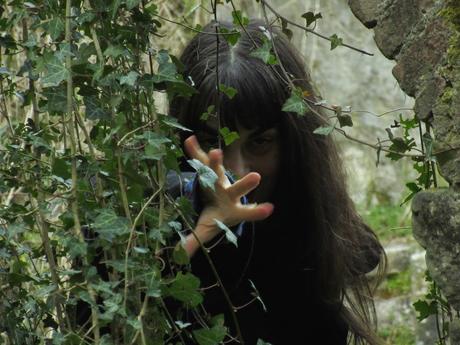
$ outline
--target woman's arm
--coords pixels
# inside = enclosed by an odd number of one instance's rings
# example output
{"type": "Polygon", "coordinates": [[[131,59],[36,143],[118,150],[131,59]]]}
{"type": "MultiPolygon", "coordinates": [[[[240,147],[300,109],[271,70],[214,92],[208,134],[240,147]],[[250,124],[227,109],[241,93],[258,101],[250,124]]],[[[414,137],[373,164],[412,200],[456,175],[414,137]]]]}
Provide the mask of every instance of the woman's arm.
{"type": "Polygon", "coordinates": [[[213,190],[202,187],[203,198],[205,205],[203,210],[199,216],[196,226],[192,233],[187,236],[184,248],[191,258],[200,246],[199,242],[206,244],[216,237],[221,231],[216,224],[215,219],[219,220],[229,227],[236,225],[244,221],[252,221],[263,220],[272,214],[273,210],[273,204],[269,203],[243,205],[241,202],[241,197],[247,194],[258,186],[261,178],[259,174],[254,172],[249,173],[233,184],[231,184],[225,174],[225,170],[223,164],[223,151],[215,148],[207,153],[201,149],[195,136],[192,136],[185,140],[184,145],[186,151],[190,158],[196,159],[213,170],[218,177],[213,190]]]}

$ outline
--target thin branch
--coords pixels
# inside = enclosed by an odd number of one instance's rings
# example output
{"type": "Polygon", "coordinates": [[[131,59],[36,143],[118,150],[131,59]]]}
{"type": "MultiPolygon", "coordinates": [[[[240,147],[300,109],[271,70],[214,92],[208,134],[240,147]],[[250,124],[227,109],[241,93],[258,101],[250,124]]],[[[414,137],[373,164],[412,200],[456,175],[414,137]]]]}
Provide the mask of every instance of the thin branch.
{"type": "MultiPolygon", "coordinates": [[[[65,66],[68,72],[67,85],[67,106],[66,111],[68,119],[66,122],[69,127],[69,135],[72,158],[71,166],[72,188],[72,200],[71,205],[74,221],[74,227],[77,237],[83,244],[85,240],[81,231],[81,224],[79,216],[78,196],[77,185],[78,181],[75,131],[79,130],[75,127],[76,119],[75,114],[73,111],[73,84],[71,68],[72,64],[72,60],[71,54],[66,54],[65,66]],[[74,119],[74,121],[70,121],[70,119],[74,119]]],[[[100,341],[100,334],[98,310],[96,305],[96,294],[90,284],[88,284],[88,292],[91,298],[94,303],[91,307],[91,314],[92,324],[94,327],[93,333],[94,337],[94,343],[97,345],[100,341]]],[[[71,0],[66,0],[65,40],[66,43],[71,46],[72,37],[71,36],[71,0]]],[[[85,267],[88,264],[86,256],[83,259],[85,267]]]]}
{"type": "MultiPolygon", "coordinates": [[[[328,37],[323,35],[315,31],[304,26],[298,24],[289,19],[282,15],[278,12],[264,0],[260,0],[262,4],[266,5],[275,16],[294,26],[299,28],[305,31],[313,34],[326,40],[330,41],[332,40],[328,37]]],[[[366,55],[373,56],[374,54],[365,51],[347,44],[342,43],[341,46],[347,47],[348,48],[366,55]]]]}

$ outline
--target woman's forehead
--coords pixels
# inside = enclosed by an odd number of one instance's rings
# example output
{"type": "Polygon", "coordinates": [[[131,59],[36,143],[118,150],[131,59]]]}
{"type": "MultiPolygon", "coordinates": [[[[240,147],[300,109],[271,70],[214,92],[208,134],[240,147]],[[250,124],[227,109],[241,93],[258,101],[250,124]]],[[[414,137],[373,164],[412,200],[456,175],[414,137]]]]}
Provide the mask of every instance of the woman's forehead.
{"type": "MultiPolygon", "coordinates": [[[[229,128],[233,131],[242,132],[248,133],[249,135],[258,134],[266,131],[272,129],[276,129],[275,123],[270,126],[266,126],[254,125],[249,128],[241,124],[237,121],[235,124],[235,128],[229,128]]],[[[219,126],[218,117],[214,116],[215,117],[209,118],[205,121],[202,121],[201,125],[196,129],[208,133],[208,134],[217,135],[219,131],[219,128],[224,127],[223,125],[219,126]]]]}

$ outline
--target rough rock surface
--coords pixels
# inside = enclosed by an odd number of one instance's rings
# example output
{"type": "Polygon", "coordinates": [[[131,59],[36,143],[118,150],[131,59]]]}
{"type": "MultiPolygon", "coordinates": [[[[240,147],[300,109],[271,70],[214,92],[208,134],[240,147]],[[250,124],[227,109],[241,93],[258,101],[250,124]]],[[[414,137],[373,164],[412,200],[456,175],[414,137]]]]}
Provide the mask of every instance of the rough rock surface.
{"type": "Polygon", "coordinates": [[[457,310],[460,310],[460,206],[460,195],[452,190],[448,189],[439,189],[419,192],[415,197],[412,203],[413,221],[413,233],[415,238],[426,250],[426,259],[427,267],[431,274],[434,280],[438,283],[450,304],[457,310]]]}
{"type": "MultiPolygon", "coordinates": [[[[419,192],[412,201],[413,223],[413,233],[415,238],[426,250],[426,263],[430,274],[454,309],[460,311],[460,0],[382,0],[377,6],[373,1],[363,0],[349,0],[350,7],[363,24],[369,27],[369,21],[372,20],[376,43],[384,55],[397,62],[392,72],[405,94],[415,97],[415,110],[417,118],[425,123],[424,128],[433,128],[434,142],[431,152],[435,157],[429,160],[436,162],[441,174],[449,184],[449,188],[419,192]]],[[[452,325],[450,332],[450,344],[460,344],[460,325],[457,319],[452,325]]]]}

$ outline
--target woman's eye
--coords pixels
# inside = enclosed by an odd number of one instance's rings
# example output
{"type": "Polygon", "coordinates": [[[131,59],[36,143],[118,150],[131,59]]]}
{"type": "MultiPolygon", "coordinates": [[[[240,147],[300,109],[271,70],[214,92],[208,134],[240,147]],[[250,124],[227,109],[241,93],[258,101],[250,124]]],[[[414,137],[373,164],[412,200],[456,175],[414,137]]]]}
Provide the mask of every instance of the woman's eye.
{"type": "Polygon", "coordinates": [[[250,141],[248,146],[250,151],[258,154],[263,153],[269,149],[274,141],[273,137],[262,136],[261,137],[257,137],[251,140],[250,141]]]}

